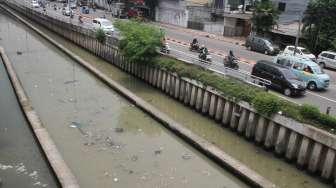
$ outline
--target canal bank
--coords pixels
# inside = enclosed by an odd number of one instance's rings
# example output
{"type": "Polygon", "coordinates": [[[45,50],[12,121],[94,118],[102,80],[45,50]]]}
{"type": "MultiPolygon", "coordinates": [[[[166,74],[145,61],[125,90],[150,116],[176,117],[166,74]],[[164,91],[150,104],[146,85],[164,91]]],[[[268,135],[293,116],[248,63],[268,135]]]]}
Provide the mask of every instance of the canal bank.
{"type": "Polygon", "coordinates": [[[246,187],[240,181],[225,172],[192,148],[185,144],[179,139],[161,127],[158,123],[126,101],[88,73],[69,58],[26,28],[21,28],[19,24],[9,20],[5,25],[8,30],[1,33],[5,39],[0,41],[5,47],[34,106],[64,157],[78,178],[82,187],[104,187],[112,185],[116,187],[153,187],[157,186],[182,187],[202,187],[206,186],[215,187],[227,186],[232,187],[246,187]],[[20,56],[15,52],[21,51],[20,56]]]}
{"type": "Polygon", "coordinates": [[[45,187],[56,188],[60,186],[54,177],[54,175],[37,142],[21,110],[9,79],[7,75],[6,70],[0,56],[0,154],[0,179],[2,179],[0,186],[2,188],[24,187],[31,188],[45,187]]]}
{"type": "MultiPolygon", "coordinates": [[[[235,138],[236,135],[221,129],[213,122],[208,120],[195,118],[195,112],[189,110],[190,117],[185,115],[189,113],[179,113],[184,111],[178,109],[180,105],[165,96],[161,98],[162,94],[159,94],[156,89],[145,87],[145,84],[131,76],[120,73],[116,70],[111,70],[114,68],[110,65],[105,65],[101,59],[92,56],[86,52],[74,47],[74,51],[78,50],[78,54],[86,59],[91,58],[89,62],[93,63],[108,75],[121,82],[125,82],[124,84],[131,88],[133,88],[135,93],[140,94],[147,100],[156,104],[161,105],[163,110],[165,110],[181,121],[190,122],[186,124],[195,132],[202,136],[208,137],[209,140],[215,140],[213,142],[222,147],[224,151],[229,151],[235,154],[237,158],[242,159],[244,163],[254,167],[265,174],[265,176],[272,176],[272,180],[276,181],[282,187],[303,187],[301,186],[310,187],[322,187],[324,186],[317,181],[312,179],[306,175],[285,163],[281,161],[273,161],[276,159],[271,155],[270,155],[239,138],[235,138]],[[158,95],[153,97],[153,93],[157,93],[158,95]],[[118,77],[121,75],[124,75],[128,77],[118,77]],[[164,98],[168,98],[165,101],[164,98]]],[[[67,45],[72,46],[67,42],[63,42],[67,45]]],[[[62,39],[57,39],[58,41],[62,41],[62,39]]]]}

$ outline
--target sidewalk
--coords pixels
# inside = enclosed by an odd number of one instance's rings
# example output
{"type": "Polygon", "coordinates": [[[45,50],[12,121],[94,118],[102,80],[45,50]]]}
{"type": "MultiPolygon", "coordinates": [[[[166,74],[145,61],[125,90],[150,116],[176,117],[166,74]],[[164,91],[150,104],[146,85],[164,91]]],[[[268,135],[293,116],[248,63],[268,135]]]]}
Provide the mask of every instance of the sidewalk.
{"type": "Polygon", "coordinates": [[[226,37],[214,34],[209,33],[204,31],[196,30],[175,25],[158,22],[151,22],[155,25],[162,27],[176,30],[180,31],[184,33],[189,33],[193,35],[201,36],[217,40],[234,44],[238,45],[242,45],[245,44],[245,37],[226,37]]]}
{"type": "MultiPolygon", "coordinates": [[[[245,43],[245,37],[226,37],[219,35],[213,34],[203,31],[186,28],[179,26],[158,22],[149,22],[152,24],[160,27],[172,29],[180,31],[184,33],[188,33],[194,35],[206,37],[212,39],[213,39],[238,45],[244,45],[245,43]]],[[[115,20],[117,18],[112,17],[111,12],[105,11],[107,10],[96,9],[95,13],[91,8],[90,10],[90,14],[89,15],[83,14],[82,13],[83,17],[89,18],[102,17],[104,14],[106,18],[111,20],[115,20]]]]}

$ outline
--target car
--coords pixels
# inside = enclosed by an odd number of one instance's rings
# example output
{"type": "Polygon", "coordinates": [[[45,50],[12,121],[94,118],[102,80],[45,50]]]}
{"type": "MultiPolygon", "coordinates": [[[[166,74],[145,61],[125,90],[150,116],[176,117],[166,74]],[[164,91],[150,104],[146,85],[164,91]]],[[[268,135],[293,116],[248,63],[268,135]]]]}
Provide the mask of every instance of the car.
{"type": "Polygon", "coordinates": [[[72,10],[68,7],[63,7],[62,10],[62,15],[69,16],[71,15],[72,10]]]}
{"type": "Polygon", "coordinates": [[[253,68],[251,74],[258,77],[271,81],[271,85],[266,87],[282,92],[284,95],[288,96],[303,95],[305,94],[306,86],[305,82],[301,80],[286,67],[281,65],[275,64],[270,61],[261,60],[256,63],[253,68]]]}
{"type": "Polygon", "coordinates": [[[326,51],[321,52],[318,56],[317,61],[317,62],[320,66],[324,68],[324,67],[336,69],[336,52],[326,51]]]}
{"type": "Polygon", "coordinates": [[[323,89],[327,89],[329,86],[330,78],[328,74],[324,73],[323,69],[317,64],[309,59],[301,57],[285,54],[280,54],[274,58],[273,63],[278,64],[285,66],[293,72],[300,79],[306,82],[307,84],[307,88],[311,90],[323,89]]]}
{"type": "Polygon", "coordinates": [[[296,50],[295,50],[295,46],[286,46],[286,47],[283,52],[285,54],[294,55],[294,50],[295,52],[296,51],[295,55],[300,57],[307,58],[315,62],[316,62],[316,58],[314,54],[313,54],[308,50],[305,48],[301,47],[297,47],[296,50]]]}
{"type": "Polygon", "coordinates": [[[249,35],[246,40],[245,45],[247,49],[263,53],[267,55],[274,55],[278,54],[280,50],[279,50],[278,46],[274,45],[271,41],[271,40],[265,38],[249,35]]]}
{"type": "Polygon", "coordinates": [[[99,29],[99,28],[103,30],[106,34],[111,35],[115,30],[113,25],[112,22],[104,18],[96,18],[92,20],[93,27],[95,30],[99,29]]]}
{"type": "Polygon", "coordinates": [[[33,0],[31,3],[31,6],[34,8],[39,8],[40,6],[38,2],[38,1],[33,0]]]}

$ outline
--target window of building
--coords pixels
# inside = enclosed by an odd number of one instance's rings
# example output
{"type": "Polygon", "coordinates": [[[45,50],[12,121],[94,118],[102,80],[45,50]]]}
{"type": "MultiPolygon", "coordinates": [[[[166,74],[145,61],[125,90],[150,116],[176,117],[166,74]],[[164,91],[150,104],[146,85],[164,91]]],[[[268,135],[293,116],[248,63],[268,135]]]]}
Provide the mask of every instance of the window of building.
{"type": "Polygon", "coordinates": [[[278,4],[278,10],[282,12],[284,12],[286,8],[286,3],[280,2],[278,4]]]}

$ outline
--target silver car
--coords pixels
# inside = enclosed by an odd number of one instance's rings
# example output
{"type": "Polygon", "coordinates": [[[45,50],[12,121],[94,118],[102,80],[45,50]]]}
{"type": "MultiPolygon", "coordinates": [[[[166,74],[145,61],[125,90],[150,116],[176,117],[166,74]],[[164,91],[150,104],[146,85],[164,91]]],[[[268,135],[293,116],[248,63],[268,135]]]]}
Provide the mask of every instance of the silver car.
{"type": "Polygon", "coordinates": [[[318,57],[317,61],[321,67],[326,67],[336,69],[336,52],[326,51],[324,51],[320,53],[318,57]]]}

